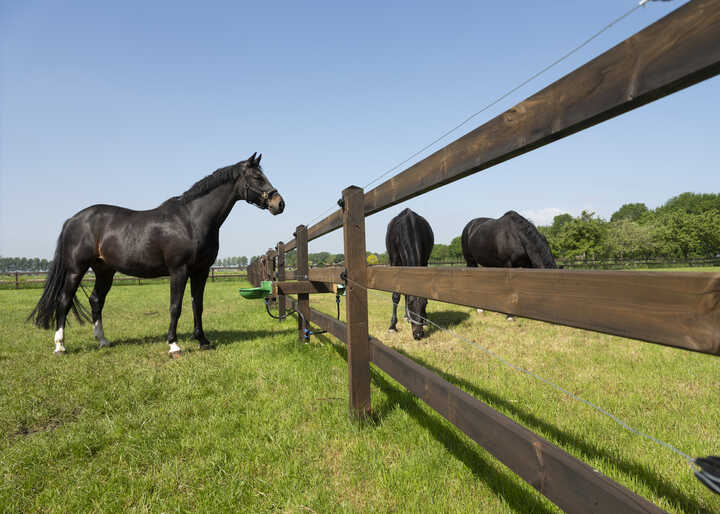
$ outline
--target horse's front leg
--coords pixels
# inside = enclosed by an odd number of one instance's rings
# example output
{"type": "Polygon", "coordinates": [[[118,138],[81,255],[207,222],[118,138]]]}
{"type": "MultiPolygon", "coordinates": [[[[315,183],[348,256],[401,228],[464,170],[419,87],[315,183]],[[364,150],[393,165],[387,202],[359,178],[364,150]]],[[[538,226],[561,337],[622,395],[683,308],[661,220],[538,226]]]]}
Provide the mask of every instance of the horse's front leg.
{"type": "Polygon", "coordinates": [[[194,321],[194,338],[199,341],[201,350],[205,350],[213,348],[211,344],[204,334],[202,323],[203,303],[204,291],[209,271],[209,269],[190,275],[193,313],[194,321]]]}
{"type": "Polygon", "coordinates": [[[168,343],[170,346],[169,353],[171,357],[178,357],[181,353],[181,349],[177,343],[177,333],[176,333],[178,321],[181,314],[183,297],[188,278],[188,273],[186,268],[181,268],[171,272],[170,279],[171,292],[170,297],[170,323],[168,333],[168,343]]]}
{"type": "Polygon", "coordinates": [[[390,325],[389,330],[397,332],[397,326],[396,328],[397,320],[397,307],[401,297],[400,293],[396,293],[394,292],[392,296],[393,306],[391,321],[390,325]]]}

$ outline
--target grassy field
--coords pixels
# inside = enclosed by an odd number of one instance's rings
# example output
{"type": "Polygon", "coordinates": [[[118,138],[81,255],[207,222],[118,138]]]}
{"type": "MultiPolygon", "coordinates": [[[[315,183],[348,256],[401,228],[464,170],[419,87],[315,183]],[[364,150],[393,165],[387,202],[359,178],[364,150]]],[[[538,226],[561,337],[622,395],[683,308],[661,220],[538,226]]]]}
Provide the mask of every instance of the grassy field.
{"type": "MultiPolygon", "coordinates": [[[[178,331],[185,354],[178,360],[169,360],[164,339],[168,323],[168,284],[113,288],[107,300],[104,324],[112,348],[98,349],[89,326],[75,323],[66,331],[68,356],[53,357],[52,333],[35,329],[23,321],[39,297],[40,290],[0,291],[0,316],[4,330],[0,336],[0,512],[168,511],[315,512],[341,511],[558,512],[557,508],[383,373],[373,369],[372,396],[374,419],[363,427],[348,422],[346,353],[344,346],[332,337],[314,336],[309,344],[298,343],[295,320],[280,323],[266,316],[262,302],[242,300],[236,291],[241,282],[208,283],[204,319],[208,337],[218,346],[214,352],[199,352],[191,336],[192,320],[188,291],[178,331]]],[[[506,321],[502,315],[433,302],[427,307],[430,318],[458,335],[433,329],[422,343],[413,341],[407,324],[400,323],[400,334],[387,333],[391,303],[387,293],[369,293],[372,334],[670,512],[719,512],[720,500],[696,481],[686,463],[664,448],[625,431],[609,419],[490,358],[467,341],[473,341],[607,409],[636,428],[667,441],[690,455],[720,454],[719,358],[527,320],[506,321]]],[[[334,296],[313,296],[312,305],[335,315],[334,296]]]]}

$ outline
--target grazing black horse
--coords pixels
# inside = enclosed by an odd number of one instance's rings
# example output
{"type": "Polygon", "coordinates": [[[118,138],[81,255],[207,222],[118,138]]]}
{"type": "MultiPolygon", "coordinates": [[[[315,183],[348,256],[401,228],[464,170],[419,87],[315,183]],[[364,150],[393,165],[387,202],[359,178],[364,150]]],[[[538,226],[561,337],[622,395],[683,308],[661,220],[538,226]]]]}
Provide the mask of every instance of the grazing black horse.
{"type": "MultiPolygon", "coordinates": [[[[391,266],[427,266],[434,243],[434,234],[427,220],[411,210],[406,208],[389,222],[386,234],[386,246],[391,266]]],[[[406,313],[411,324],[414,339],[418,340],[423,337],[423,326],[427,317],[426,311],[427,299],[415,296],[406,295],[406,313]]],[[[393,293],[393,311],[389,329],[397,332],[397,306],[400,300],[400,293],[393,293]]]]}
{"type": "Polygon", "coordinates": [[[79,212],[65,222],[59,236],[54,258],[41,298],[29,318],[39,327],[47,329],[55,322],[55,354],[65,354],[64,330],[68,313],[72,309],[78,320],[88,319],[87,311],[79,304],[75,294],[88,267],[95,271],[95,286],[89,299],[95,336],[101,347],[109,345],[102,328],[102,310],[116,271],[143,278],[170,276],[170,323],[168,335],[171,356],[179,355],[176,330],[188,277],[190,279],[194,322],[194,335],[203,350],[211,347],[202,328],[203,294],[210,267],[218,254],[220,227],[238,200],[245,200],[276,215],[284,211],[284,200],[262,172],[260,165],[261,156],[254,154],[247,160],[218,170],[199,181],[183,194],[169,199],[155,209],[139,211],[108,205],[94,205],[79,212]]]}
{"type": "Polygon", "coordinates": [[[533,224],[516,212],[511,210],[498,219],[486,218],[477,218],[469,222],[462,231],[461,244],[464,257],[469,267],[483,266],[490,267],[557,268],[556,264],[546,239],[536,228],[533,224]]]}

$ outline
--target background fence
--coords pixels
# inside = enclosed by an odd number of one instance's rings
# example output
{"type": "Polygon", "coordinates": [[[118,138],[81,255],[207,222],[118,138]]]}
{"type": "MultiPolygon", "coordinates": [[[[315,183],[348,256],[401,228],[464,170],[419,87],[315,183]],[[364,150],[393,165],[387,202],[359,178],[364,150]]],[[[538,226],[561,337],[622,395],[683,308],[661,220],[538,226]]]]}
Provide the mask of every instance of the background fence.
{"type": "MultiPolygon", "coordinates": [[[[5,289],[18,289],[39,288],[43,287],[47,277],[47,272],[21,272],[0,272],[0,290],[5,289]]],[[[224,280],[237,280],[247,278],[247,272],[246,268],[233,267],[213,267],[210,271],[209,281],[224,280]]],[[[113,279],[113,285],[138,285],[169,281],[169,277],[164,277],[148,279],[129,276],[117,273],[113,279]]],[[[94,284],[95,276],[93,271],[89,270],[83,278],[82,283],[86,285],[90,284],[94,284]]]]}
{"type": "MultiPolygon", "coordinates": [[[[398,381],[566,512],[661,512],[657,507],[567,453],[368,335],[367,289],[393,291],[637,339],[720,356],[720,273],[648,273],[629,271],[537,270],[445,267],[399,268],[366,265],[365,217],[629,111],[720,73],[720,0],[694,0],[497,117],[367,192],[353,186],[343,190],[340,209],[309,228],[299,225],[290,243],[280,243],[249,267],[248,278],[257,286],[262,279],[273,280],[282,315],[285,299],[304,317],[347,344],[350,409],[352,417],[362,418],[370,412],[369,366],[370,362],[398,381]],[[345,266],[308,269],[307,242],[343,227],[345,266]],[[310,308],[309,294],[330,290],[337,283],[347,284],[347,324],[310,308]],[[297,250],[295,281],[285,281],[284,253],[297,250]]],[[[305,326],[299,316],[298,335],[303,339],[305,326]]]]}

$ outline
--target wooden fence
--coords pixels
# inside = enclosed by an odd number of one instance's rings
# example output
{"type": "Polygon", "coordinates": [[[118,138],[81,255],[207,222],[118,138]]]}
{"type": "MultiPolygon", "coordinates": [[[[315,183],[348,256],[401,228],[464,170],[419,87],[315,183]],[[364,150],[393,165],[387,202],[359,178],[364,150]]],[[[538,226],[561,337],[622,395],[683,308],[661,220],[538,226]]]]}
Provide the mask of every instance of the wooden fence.
{"type": "MultiPolygon", "coordinates": [[[[720,356],[720,273],[546,270],[471,268],[419,268],[367,267],[365,253],[365,217],[599,123],[697,83],[720,73],[720,0],[693,0],[497,117],[367,192],[353,186],[342,191],[341,208],[311,227],[299,226],[288,244],[280,243],[248,268],[249,281],[273,280],[283,310],[287,292],[297,293],[297,299],[287,296],[287,301],[308,320],[347,344],[351,416],[362,419],[370,410],[369,363],[373,363],[433,408],[558,506],[568,512],[662,512],[656,506],[387,346],[368,334],[367,289],[376,289],[422,296],[449,303],[471,306],[720,356]],[[345,267],[307,269],[307,243],[340,227],[344,230],[345,267]],[[340,283],[347,284],[347,324],[310,308],[309,295],[340,283]],[[284,254],[294,249],[298,253],[294,282],[285,281],[284,254]]],[[[298,321],[300,339],[306,328],[298,321]]]]}

